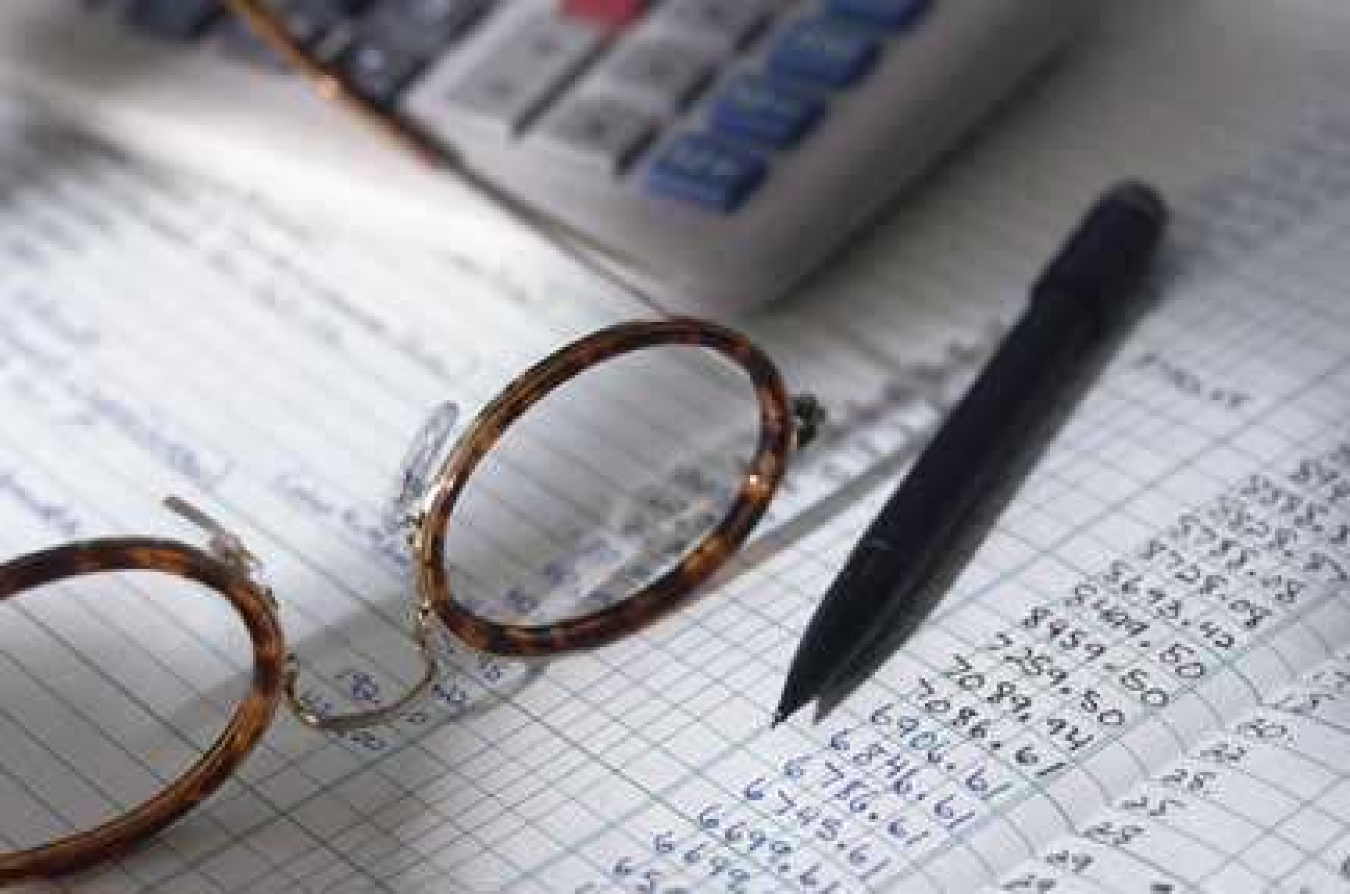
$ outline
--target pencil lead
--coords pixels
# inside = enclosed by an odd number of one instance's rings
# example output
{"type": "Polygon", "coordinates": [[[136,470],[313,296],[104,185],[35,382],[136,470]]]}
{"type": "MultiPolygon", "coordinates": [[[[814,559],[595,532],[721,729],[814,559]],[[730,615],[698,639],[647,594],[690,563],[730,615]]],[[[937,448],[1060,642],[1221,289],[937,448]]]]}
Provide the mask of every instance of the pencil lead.
{"type": "Polygon", "coordinates": [[[810,696],[804,697],[795,691],[785,692],[773,714],[771,728],[775,728],[792,717],[802,707],[810,700],[810,696]]]}

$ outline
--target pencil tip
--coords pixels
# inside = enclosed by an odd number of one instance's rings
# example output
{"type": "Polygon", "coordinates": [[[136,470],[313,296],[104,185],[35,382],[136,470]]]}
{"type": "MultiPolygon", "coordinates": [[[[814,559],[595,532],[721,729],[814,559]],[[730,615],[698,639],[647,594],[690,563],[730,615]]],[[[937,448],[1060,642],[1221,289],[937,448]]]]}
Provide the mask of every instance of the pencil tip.
{"type": "Polygon", "coordinates": [[[774,712],[770,728],[775,728],[792,717],[802,706],[806,704],[809,698],[791,697],[786,692],[774,712]]]}
{"type": "Polygon", "coordinates": [[[805,682],[800,668],[795,664],[789,673],[774,713],[772,726],[776,727],[793,716],[805,705],[814,699],[816,695],[815,687],[805,682]]]}

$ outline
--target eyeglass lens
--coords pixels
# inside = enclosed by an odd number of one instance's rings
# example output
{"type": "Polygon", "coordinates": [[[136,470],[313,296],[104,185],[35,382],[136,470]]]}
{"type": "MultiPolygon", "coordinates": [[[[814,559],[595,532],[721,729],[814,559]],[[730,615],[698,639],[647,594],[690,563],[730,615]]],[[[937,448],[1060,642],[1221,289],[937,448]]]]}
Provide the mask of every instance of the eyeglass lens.
{"type": "Polygon", "coordinates": [[[509,427],[472,473],[446,528],[445,555],[449,588],[456,602],[481,618],[498,623],[545,625],[591,614],[633,595],[680,561],[721,520],[735,500],[759,432],[759,408],[753,388],[743,372],[711,349],[673,344],[639,350],[590,367],[549,394],[509,427]]]}
{"type": "Polygon", "coordinates": [[[0,805],[0,851],[28,850],[90,829],[124,814],[158,794],[187,771],[212,746],[247,693],[253,657],[249,637],[238,616],[218,593],[182,578],[152,571],[92,573],[31,589],[0,603],[0,805]],[[204,689],[200,681],[219,681],[204,689]]]}

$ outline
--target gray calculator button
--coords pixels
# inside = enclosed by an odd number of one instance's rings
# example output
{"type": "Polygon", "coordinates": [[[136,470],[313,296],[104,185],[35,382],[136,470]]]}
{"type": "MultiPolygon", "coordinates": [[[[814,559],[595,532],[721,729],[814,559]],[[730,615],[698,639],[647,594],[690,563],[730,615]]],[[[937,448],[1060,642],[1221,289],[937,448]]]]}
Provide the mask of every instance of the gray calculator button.
{"type": "Polygon", "coordinates": [[[601,45],[601,33],[595,28],[575,20],[559,17],[543,16],[529,21],[488,54],[484,61],[449,91],[446,101],[453,110],[467,113],[510,132],[517,132],[576,74],[601,45]]]}
{"type": "Polygon", "coordinates": [[[618,99],[600,96],[581,96],[570,99],[549,115],[540,128],[539,135],[549,149],[576,161],[613,173],[619,171],[629,159],[651,140],[657,128],[656,120],[644,112],[618,99]]]}
{"type": "Polygon", "coordinates": [[[704,41],[731,50],[743,44],[766,22],[774,5],[770,0],[668,0],[660,9],[658,15],[661,23],[704,41]]]}
{"type": "Polygon", "coordinates": [[[627,45],[608,68],[607,74],[625,89],[642,95],[664,108],[675,109],[684,105],[706,82],[710,73],[710,65],[695,50],[672,43],[644,41],[627,45]]]}

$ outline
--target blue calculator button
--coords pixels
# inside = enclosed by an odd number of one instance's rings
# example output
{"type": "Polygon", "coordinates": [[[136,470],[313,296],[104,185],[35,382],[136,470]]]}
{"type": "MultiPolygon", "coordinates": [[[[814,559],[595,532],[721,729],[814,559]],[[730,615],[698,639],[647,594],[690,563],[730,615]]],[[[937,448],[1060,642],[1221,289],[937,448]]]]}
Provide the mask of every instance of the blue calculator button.
{"type": "Polygon", "coordinates": [[[814,18],[795,23],[777,41],[770,51],[768,63],[770,71],[776,74],[819,82],[832,87],[847,87],[856,82],[870,70],[880,50],[879,41],[860,29],[843,24],[838,19],[814,18]]]}
{"type": "Polygon", "coordinates": [[[704,135],[687,134],[677,137],[660,150],[648,171],[646,180],[648,188],[659,195],[688,201],[723,212],[734,211],[760,185],[768,170],[763,159],[753,152],[704,135]]]}
{"type": "Polygon", "coordinates": [[[715,131],[737,138],[761,141],[777,148],[785,148],[796,144],[818,121],[825,109],[825,102],[802,90],[767,77],[745,77],[734,82],[716,97],[708,120],[715,131]]]}
{"type": "Polygon", "coordinates": [[[913,25],[930,5],[930,0],[828,0],[827,7],[831,12],[865,23],[874,25],[894,31],[902,31],[913,25]]]}

